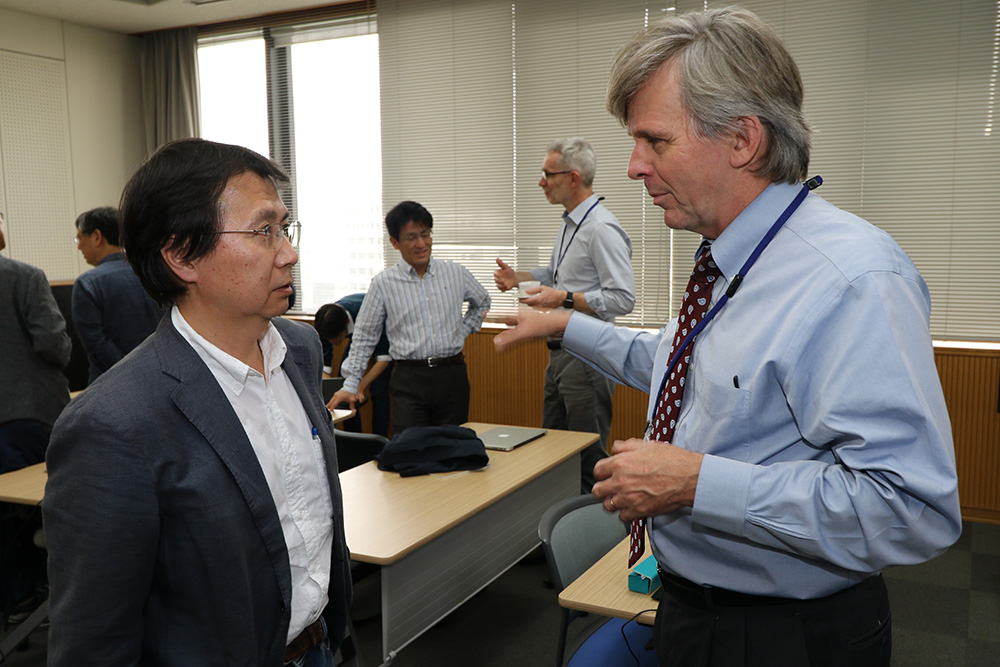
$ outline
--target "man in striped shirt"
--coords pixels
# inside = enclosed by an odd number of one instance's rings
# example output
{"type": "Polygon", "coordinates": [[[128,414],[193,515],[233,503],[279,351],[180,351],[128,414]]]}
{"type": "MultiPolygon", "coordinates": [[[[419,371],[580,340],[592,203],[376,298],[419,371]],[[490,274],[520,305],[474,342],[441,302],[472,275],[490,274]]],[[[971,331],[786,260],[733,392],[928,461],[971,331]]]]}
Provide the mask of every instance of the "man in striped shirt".
{"type": "Polygon", "coordinates": [[[395,362],[390,381],[393,433],[398,434],[410,426],[460,424],[468,421],[469,385],[463,350],[465,338],[479,329],[491,302],[485,289],[463,265],[431,258],[433,218],[427,209],[414,201],[403,201],[388,212],[385,220],[391,243],[401,254],[401,262],[375,276],[356,320],[350,353],[342,365],[344,387],[333,396],[332,404],[347,402],[352,409],[364,396],[357,390],[365,368],[384,326],[390,345],[390,355],[395,362]]]}

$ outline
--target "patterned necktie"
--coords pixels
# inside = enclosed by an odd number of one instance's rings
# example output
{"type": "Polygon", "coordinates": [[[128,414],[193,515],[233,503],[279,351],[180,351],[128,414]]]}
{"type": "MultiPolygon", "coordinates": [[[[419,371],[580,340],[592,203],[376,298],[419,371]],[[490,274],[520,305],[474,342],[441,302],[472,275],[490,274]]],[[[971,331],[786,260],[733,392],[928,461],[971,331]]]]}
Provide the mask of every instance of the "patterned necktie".
{"type": "MultiPolygon", "coordinates": [[[[721,273],[712,259],[710,247],[701,254],[691,275],[680,309],[675,335],[669,356],[671,360],[684,339],[706,315],[711,299],[713,285],[721,273]]],[[[672,370],[661,395],[654,415],[651,434],[647,434],[647,438],[655,441],[668,442],[672,440],[684,393],[685,379],[694,342],[693,339],[672,370]]],[[[645,552],[645,518],[633,520],[630,533],[629,567],[633,566],[645,552]]]]}

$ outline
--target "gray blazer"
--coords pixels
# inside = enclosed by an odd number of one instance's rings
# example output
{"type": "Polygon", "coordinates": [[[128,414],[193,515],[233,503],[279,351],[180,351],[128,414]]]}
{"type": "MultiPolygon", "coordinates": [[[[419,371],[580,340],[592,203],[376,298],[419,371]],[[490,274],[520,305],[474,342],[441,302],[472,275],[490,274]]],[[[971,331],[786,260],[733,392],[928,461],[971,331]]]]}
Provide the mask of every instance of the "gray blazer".
{"type": "Polygon", "coordinates": [[[66,330],[66,324],[57,306],[44,272],[39,268],[0,256],[0,374],[0,424],[15,420],[34,420],[51,427],[69,399],[68,383],[62,371],[70,359],[72,344],[66,330]]]}
{"type": "MultiPolygon", "coordinates": [[[[65,410],[54,428],[47,459],[49,477],[43,505],[49,560],[51,626],[48,647],[49,666],[124,665],[191,666],[282,665],[290,616],[291,576],[280,520],[263,473],[244,430],[218,382],[166,316],[151,337],[101,377],[65,410]]],[[[282,367],[295,388],[323,446],[334,511],[334,537],[329,603],[324,613],[333,647],[343,638],[351,595],[349,556],[343,528],[343,504],[330,417],[320,394],[321,347],[313,328],[278,318],[273,321],[289,349],[282,367]]]]}

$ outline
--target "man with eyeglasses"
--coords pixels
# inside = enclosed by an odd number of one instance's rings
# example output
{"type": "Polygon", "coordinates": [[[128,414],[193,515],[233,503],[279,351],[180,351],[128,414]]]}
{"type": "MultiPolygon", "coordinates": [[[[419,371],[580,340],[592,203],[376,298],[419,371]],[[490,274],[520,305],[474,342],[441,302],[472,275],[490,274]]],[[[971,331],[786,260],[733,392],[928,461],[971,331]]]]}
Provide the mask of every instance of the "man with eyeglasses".
{"type": "Polygon", "coordinates": [[[155,333],[72,402],[55,425],[47,459],[49,477],[43,507],[49,555],[50,601],[49,664],[55,666],[160,664],[329,666],[345,633],[352,585],[332,425],[320,391],[321,344],[313,327],[281,318],[292,292],[292,268],[299,258],[290,240],[296,229],[276,189],[288,179],[271,161],[245,148],[189,139],[167,144],[150,157],[126,185],[120,210],[122,245],[147,292],[169,310],[155,333]]]}
{"type": "Polygon", "coordinates": [[[77,233],[74,239],[85,260],[95,268],[80,275],[74,283],[72,297],[72,316],[77,334],[86,352],[89,364],[89,383],[94,382],[100,375],[117,362],[155,331],[163,312],[143,289],[136,275],[127,264],[119,243],[118,211],[111,207],[99,207],[81,214],[75,222],[77,233]]]}
{"type": "Polygon", "coordinates": [[[342,365],[345,386],[332,397],[331,406],[346,402],[352,409],[363,397],[357,388],[384,327],[394,365],[390,381],[393,433],[399,434],[409,427],[465,423],[468,419],[470,389],[463,350],[466,337],[479,329],[491,302],[485,288],[459,263],[431,258],[433,217],[428,210],[417,202],[403,201],[389,211],[385,221],[391,244],[400,252],[401,260],[398,264],[376,275],[361,307],[354,329],[350,353],[342,365]]]}
{"type": "MultiPolygon", "coordinates": [[[[541,287],[527,289],[529,296],[520,301],[535,308],[562,308],[583,313],[613,323],[616,316],[631,313],[635,303],[635,283],[631,260],[631,241],[617,219],[601,202],[593,190],[596,160],[592,146],[581,137],[554,141],[549,145],[539,184],[549,202],[564,208],[559,234],[555,239],[549,264],[529,271],[515,271],[498,257],[495,284],[502,292],[517,287],[521,281],[540,281],[541,287]]],[[[615,383],[584,362],[562,350],[561,338],[553,337],[547,340],[549,363],[545,373],[543,427],[548,428],[598,433],[601,439],[581,454],[581,484],[583,492],[589,493],[594,483],[593,469],[596,463],[607,455],[607,444],[612,416],[612,399],[615,383]]]]}

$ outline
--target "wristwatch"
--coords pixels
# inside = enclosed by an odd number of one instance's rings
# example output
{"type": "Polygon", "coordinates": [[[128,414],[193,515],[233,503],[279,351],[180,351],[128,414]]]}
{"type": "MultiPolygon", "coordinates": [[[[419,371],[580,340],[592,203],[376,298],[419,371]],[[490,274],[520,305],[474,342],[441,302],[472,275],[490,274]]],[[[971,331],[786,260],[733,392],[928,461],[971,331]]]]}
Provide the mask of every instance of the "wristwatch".
{"type": "Polygon", "coordinates": [[[574,307],[574,299],[573,292],[567,290],[567,295],[563,303],[563,307],[572,310],[574,307]]]}

